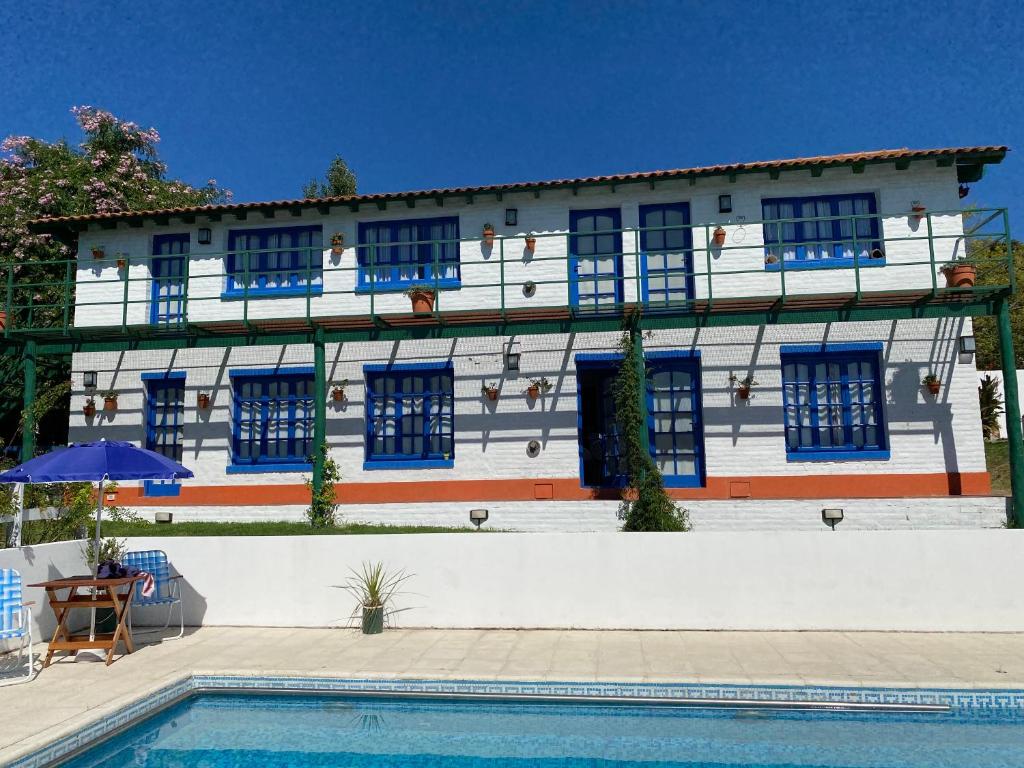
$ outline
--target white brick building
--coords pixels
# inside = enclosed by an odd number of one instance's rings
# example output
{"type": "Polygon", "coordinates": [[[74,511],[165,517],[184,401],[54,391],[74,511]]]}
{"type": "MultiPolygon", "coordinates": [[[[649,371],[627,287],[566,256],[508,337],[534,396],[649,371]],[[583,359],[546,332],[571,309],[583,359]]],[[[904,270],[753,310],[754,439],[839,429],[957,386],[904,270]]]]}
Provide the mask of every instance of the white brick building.
{"type": "MultiPolygon", "coordinates": [[[[974,315],[992,312],[994,288],[948,289],[940,266],[968,255],[958,187],[1004,156],[1005,147],[926,151],[896,151],[553,182],[50,220],[39,226],[79,241],[75,309],[61,340],[74,353],[71,440],[124,439],[174,453],[197,477],[178,486],[121,486],[119,502],[146,511],[172,506],[178,519],[278,519],[302,516],[319,408],[326,402],[325,438],[344,478],[337,492],[345,519],[465,525],[470,507],[489,507],[491,526],[526,529],[614,529],[618,482],[614,413],[607,394],[624,311],[641,304],[652,449],[671,489],[699,527],[820,527],[822,506],[843,506],[849,527],[999,525],[1005,515],[1002,500],[989,499],[972,355],[962,351],[974,315]],[[405,291],[417,285],[435,292],[432,314],[413,314],[405,291]],[[552,387],[535,400],[525,390],[542,377],[552,387]],[[101,394],[117,391],[117,411],[104,411],[101,394]],[[937,396],[921,384],[928,373],[940,381],[937,396]],[[316,372],[317,344],[324,353],[323,379],[316,372]],[[95,416],[82,413],[90,395],[99,406],[95,416]],[[342,253],[331,252],[335,233],[345,238],[342,253]],[[497,400],[481,390],[497,384],[497,400]],[[344,400],[330,394],[344,382],[344,400]],[[745,399],[742,383],[756,380],[745,399]]],[[[972,236],[1003,236],[999,215],[972,236]]]]}

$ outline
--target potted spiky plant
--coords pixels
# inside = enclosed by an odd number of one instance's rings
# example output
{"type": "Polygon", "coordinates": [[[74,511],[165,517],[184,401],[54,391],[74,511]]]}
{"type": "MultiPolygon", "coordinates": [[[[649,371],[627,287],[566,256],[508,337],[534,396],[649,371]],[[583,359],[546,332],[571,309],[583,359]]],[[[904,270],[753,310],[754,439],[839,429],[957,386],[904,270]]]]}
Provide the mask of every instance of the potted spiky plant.
{"type": "Polygon", "coordinates": [[[378,634],[382,632],[390,617],[398,612],[393,606],[393,600],[399,594],[399,587],[413,575],[406,573],[404,569],[395,571],[388,570],[381,562],[372,563],[363,561],[360,572],[350,568],[351,574],[343,587],[357,599],[357,605],[352,617],[360,616],[362,634],[378,634]]]}
{"type": "Polygon", "coordinates": [[[105,392],[103,396],[104,402],[104,410],[110,412],[117,411],[118,393],[116,390],[111,389],[105,392]]]}
{"type": "Polygon", "coordinates": [[[482,236],[483,243],[488,247],[493,246],[495,235],[495,231],[493,225],[487,222],[483,227],[482,236]]]}
{"type": "Polygon", "coordinates": [[[736,389],[736,395],[739,400],[748,400],[751,395],[751,391],[753,387],[758,385],[758,382],[754,379],[752,375],[748,375],[742,378],[737,377],[734,373],[730,373],[730,382],[736,389]]]}
{"type": "Polygon", "coordinates": [[[532,380],[526,391],[529,397],[534,400],[538,399],[541,394],[545,394],[551,390],[553,386],[545,377],[540,377],[542,378],[532,380]]]}
{"type": "Polygon", "coordinates": [[[499,391],[497,383],[491,383],[487,384],[483,384],[481,390],[482,394],[486,396],[488,400],[495,401],[498,399],[499,391]]]}
{"type": "Polygon", "coordinates": [[[429,313],[433,311],[435,299],[435,292],[432,287],[425,285],[414,285],[405,291],[405,295],[410,298],[412,306],[413,313],[429,313]]]}
{"type": "Polygon", "coordinates": [[[941,388],[941,379],[934,373],[930,371],[922,380],[922,385],[926,387],[931,395],[939,395],[941,388]]]}

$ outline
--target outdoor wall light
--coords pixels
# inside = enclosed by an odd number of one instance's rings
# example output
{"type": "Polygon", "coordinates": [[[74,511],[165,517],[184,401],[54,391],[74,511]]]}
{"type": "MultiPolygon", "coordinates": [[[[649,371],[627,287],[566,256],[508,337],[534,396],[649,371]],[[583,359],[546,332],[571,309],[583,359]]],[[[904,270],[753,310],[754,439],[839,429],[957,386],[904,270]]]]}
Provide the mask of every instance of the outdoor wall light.
{"type": "Polygon", "coordinates": [[[209,228],[199,228],[198,233],[198,243],[205,245],[211,244],[212,240],[212,230],[209,228]]]}
{"type": "Polygon", "coordinates": [[[844,510],[841,508],[824,508],[822,511],[822,519],[825,524],[830,526],[833,531],[835,530],[835,526],[844,519],[844,510]]]}
{"type": "Polygon", "coordinates": [[[83,384],[85,389],[95,389],[97,385],[97,371],[85,371],[83,374],[83,384]]]}
{"type": "Polygon", "coordinates": [[[155,523],[164,524],[169,524],[173,522],[173,513],[165,511],[159,511],[155,513],[154,518],[155,523]]]}
{"type": "Polygon", "coordinates": [[[728,213],[733,211],[731,194],[723,194],[718,197],[719,207],[719,213],[728,213]]]}
{"type": "Polygon", "coordinates": [[[515,208],[506,208],[505,211],[505,226],[516,226],[518,222],[518,210],[515,208]]]}
{"type": "Polygon", "coordinates": [[[972,335],[967,335],[959,337],[959,348],[960,354],[967,355],[973,355],[976,351],[976,338],[972,335]]]}
{"type": "Polygon", "coordinates": [[[471,509],[469,514],[471,522],[475,525],[478,531],[481,525],[481,524],[487,521],[489,514],[488,509],[471,509]]]}
{"type": "Polygon", "coordinates": [[[505,346],[505,359],[506,369],[510,371],[520,371],[521,350],[520,352],[519,342],[510,339],[505,346]]]}

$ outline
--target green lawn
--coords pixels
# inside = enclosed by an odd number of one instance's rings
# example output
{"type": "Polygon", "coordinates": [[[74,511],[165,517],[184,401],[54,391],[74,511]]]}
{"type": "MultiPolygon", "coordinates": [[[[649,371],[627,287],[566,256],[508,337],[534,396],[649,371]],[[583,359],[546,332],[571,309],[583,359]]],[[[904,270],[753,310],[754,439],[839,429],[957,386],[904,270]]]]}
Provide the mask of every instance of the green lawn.
{"type": "Polygon", "coordinates": [[[404,534],[457,533],[474,532],[470,527],[411,526],[358,524],[345,524],[331,528],[315,529],[303,522],[186,522],[167,524],[135,523],[122,523],[105,520],[102,524],[102,536],[107,537],[202,536],[285,536],[310,535],[404,534]]]}
{"type": "Polygon", "coordinates": [[[985,443],[986,461],[991,480],[992,493],[996,495],[1010,495],[1011,489],[1007,440],[998,441],[985,443]]]}

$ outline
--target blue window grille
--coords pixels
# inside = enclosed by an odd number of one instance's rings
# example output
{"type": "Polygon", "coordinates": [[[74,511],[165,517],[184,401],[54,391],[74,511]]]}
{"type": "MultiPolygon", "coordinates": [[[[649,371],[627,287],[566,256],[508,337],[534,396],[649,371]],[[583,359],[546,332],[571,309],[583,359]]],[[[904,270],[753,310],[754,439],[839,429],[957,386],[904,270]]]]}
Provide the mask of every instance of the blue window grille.
{"type": "Polygon", "coordinates": [[[323,294],[323,264],[322,227],[318,225],[261,229],[231,230],[228,237],[227,282],[223,298],[275,296],[304,296],[308,293],[315,295],[323,294]]]}
{"type": "MultiPolygon", "coordinates": [[[[181,464],[183,456],[183,440],[185,385],[185,376],[182,371],[163,374],[143,374],[145,397],[146,448],[181,464]]],[[[143,496],[179,496],[180,484],[175,480],[145,480],[143,487],[143,496]]]]}
{"type": "Polygon", "coordinates": [[[454,372],[451,363],[436,363],[365,367],[366,393],[366,468],[423,468],[452,466],[454,461],[454,372]]]}
{"type": "Polygon", "coordinates": [[[881,249],[879,220],[877,216],[875,194],[839,195],[764,199],[762,205],[766,270],[779,270],[784,260],[786,270],[831,267],[878,266],[884,265],[881,249]]]}
{"type": "Polygon", "coordinates": [[[173,326],[182,323],[184,319],[185,277],[190,246],[190,234],[155,235],[153,239],[153,258],[151,264],[151,282],[150,323],[154,325],[173,326]]]}
{"type": "Polygon", "coordinates": [[[787,456],[791,460],[888,459],[889,455],[883,411],[883,393],[880,370],[880,343],[817,346],[784,346],[781,351],[785,435],[787,456]]]}
{"type": "Polygon", "coordinates": [[[647,392],[650,445],[651,453],[668,487],[700,487],[704,485],[704,444],[702,420],[700,361],[699,354],[672,352],[661,353],[654,352],[647,355],[647,392]]]}
{"type": "Polygon", "coordinates": [[[460,262],[459,217],[441,217],[426,219],[373,222],[360,222],[358,229],[358,265],[357,290],[373,291],[403,290],[414,285],[428,285],[440,288],[458,288],[461,280],[460,262]]]}
{"type": "Polygon", "coordinates": [[[643,294],[642,300],[652,308],[674,306],[693,298],[694,282],[692,259],[692,233],[690,227],[690,215],[688,203],[675,203],[639,206],[640,240],[643,294]]]}
{"type": "Polygon", "coordinates": [[[313,368],[269,370],[230,370],[233,394],[232,465],[228,471],[268,471],[308,469],[313,450],[315,390],[313,368]]]}

